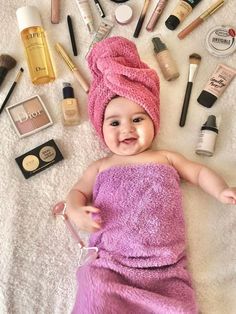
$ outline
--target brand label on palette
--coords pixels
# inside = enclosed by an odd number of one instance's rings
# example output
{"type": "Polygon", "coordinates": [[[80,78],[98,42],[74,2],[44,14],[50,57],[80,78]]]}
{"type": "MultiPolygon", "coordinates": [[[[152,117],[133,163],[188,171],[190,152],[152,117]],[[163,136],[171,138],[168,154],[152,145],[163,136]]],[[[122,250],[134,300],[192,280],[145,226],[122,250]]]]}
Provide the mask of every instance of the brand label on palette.
{"type": "Polygon", "coordinates": [[[31,119],[35,118],[42,113],[38,110],[39,111],[31,112],[32,113],[23,111],[18,114],[18,120],[19,122],[23,122],[27,120],[27,119],[31,119]]]}

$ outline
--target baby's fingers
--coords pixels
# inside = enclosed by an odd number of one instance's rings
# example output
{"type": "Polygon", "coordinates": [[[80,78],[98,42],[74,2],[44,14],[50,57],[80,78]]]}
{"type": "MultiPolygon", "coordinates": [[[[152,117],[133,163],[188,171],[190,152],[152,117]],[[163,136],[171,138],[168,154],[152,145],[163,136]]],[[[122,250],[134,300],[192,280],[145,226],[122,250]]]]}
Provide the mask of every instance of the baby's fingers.
{"type": "Polygon", "coordinates": [[[90,233],[92,233],[98,231],[101,227],[98,223],[91,218],[91,219],[88,220],[85,226],[86,231],[90,233]]]}
{"type": "Polygon", "coordinates": [[[79,208],[81,209],[87,213],[98,213],[100,210],[98,208],[91,206],[86,206],[79,208]]]}
{"type": "Polygon", "coordinates": [[[232,197],[229,197],[228,200],[228,204],[236,204],[236,198],[232,197]]]}

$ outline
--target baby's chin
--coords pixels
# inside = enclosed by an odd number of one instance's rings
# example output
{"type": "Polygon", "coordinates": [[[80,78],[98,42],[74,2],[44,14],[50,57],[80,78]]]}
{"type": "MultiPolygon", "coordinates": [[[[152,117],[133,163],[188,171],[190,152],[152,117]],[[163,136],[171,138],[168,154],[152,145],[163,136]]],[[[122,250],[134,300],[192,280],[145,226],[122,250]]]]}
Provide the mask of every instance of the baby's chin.
{"type": "Polygon", "coordinates": [[[150,148],[149,146],[148,148],[132,149],[128,148],[130,149],[115,149],[111,150],[110,148],[111,153],[112,153],[119,156],[133,156],[143,153],[145,151],[149,150],[150,148]]]}

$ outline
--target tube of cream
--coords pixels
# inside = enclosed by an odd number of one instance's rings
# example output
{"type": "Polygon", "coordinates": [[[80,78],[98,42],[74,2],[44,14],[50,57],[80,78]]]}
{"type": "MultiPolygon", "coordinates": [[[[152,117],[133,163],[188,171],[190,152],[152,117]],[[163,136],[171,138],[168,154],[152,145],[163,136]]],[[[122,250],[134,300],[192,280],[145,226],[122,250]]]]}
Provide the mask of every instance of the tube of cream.
{"type": "Polygon", "coordinates": [[[232,68],[232,67],[224,65],[225,64],[218,64],[218,65],[213,73],[209,79],[206,85],[199,96],[197,100],[200,104],[208,108],[212,107],[214,103],[218,98],[221,94],[222,95],[225,90],[235,76],[236,74],[236,69],[232,68]]]}
{"type": "Polygon", "coordinates": [[[87,26],[89,31],[89,33],[93,33],[94,31],[93,19],[91,9],[88,0],[76,0],[80,13],[83,19],[83,20],[87,26]]]}
{"type": "Polygon", "coordinates": [[[86,56],[86,58],[88,54],[91,49],[95,43],[96,43],[107,37],[114,25],[113,22],[107,19],[104,19],[101,23],[90,45],[87,53],[86,56]]]}

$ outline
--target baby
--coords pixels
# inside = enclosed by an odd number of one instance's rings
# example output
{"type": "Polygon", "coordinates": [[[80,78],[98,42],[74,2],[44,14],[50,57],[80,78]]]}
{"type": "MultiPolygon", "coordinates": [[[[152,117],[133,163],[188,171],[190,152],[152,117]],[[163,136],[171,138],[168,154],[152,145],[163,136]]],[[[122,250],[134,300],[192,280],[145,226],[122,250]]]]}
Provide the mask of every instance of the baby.
{"type": "Polygon", "coordinates": [[[158,314],[197,313],[197,306],[189,274],[186,267],[185,232],[180,185],[181,178],[201,187],[205,191],[223,203],[236,205],[236,188],[230,188],[220,176],[205,166],[188,160],[180,154],[168,151],[154,151],[151,147],[159,128],[160,113],[159,80],[156,72],[141,61],[134,43],[121,37],[111,37],[96,44],[88,56],[88,64],[92,74],[92,81],[88,99],[89,118],[99,137],[110,150],[112,154],[91,164],[67,196],[67,216],[81,229],[92,233],[88,244],[98,247],[98,258],[91,263],[80,268],[77,273],[78,291],[73,313],[84,314],[108,314],[115,313],[158,314]]]}

